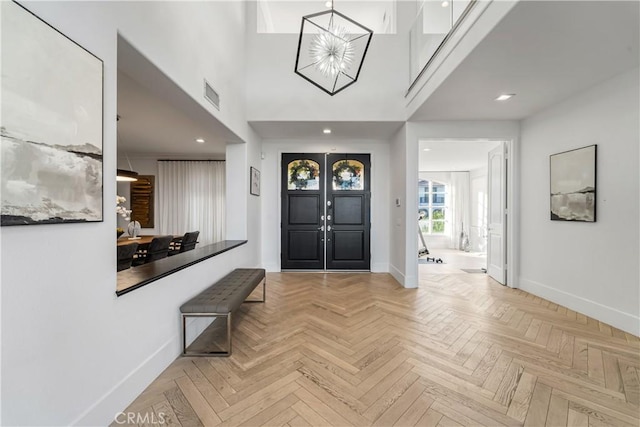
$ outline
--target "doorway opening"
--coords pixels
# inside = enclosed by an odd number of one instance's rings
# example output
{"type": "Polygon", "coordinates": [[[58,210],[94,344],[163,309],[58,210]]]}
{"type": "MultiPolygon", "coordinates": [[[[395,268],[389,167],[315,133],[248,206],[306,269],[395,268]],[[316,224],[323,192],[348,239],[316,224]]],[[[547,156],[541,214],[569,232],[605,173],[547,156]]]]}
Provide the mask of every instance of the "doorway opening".
{"type": "Polygon", "coordinates": [[[507,145],[505,141],[482,139],[421,139],[419,144],[418,207],[418,269],[428,274],[487,273],[504,285],[506,277],[504,271],[506,265],[505,226],[504,214],[506,205],[506,166],[504,154],[507,145]]]}
{"type": "Polygon", "coordinates": [[[283,153],[282,158],[282,176],[281,269],[286,270],[349,270],[370,271],[370,211],[371,183],[370,154],[283,153]]]}

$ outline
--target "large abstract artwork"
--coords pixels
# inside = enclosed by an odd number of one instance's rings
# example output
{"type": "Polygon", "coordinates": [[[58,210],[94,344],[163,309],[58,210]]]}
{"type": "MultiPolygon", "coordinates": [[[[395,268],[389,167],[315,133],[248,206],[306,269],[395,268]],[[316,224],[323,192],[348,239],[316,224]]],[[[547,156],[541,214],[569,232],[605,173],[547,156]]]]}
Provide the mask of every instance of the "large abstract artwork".
{"type": "Polygon", "coordinates": [[[557,154],[550,155],[550,211],[551,220],[596,222],[596,158],[597,146],[593,145],[557,154]]]}
{"type": "Polygon", "coordinates": [[[103,221],[103,66],[102,61],[16,3],[3,0],[0,26],[1,32],[1,170],[0,196],[1,200],[1,222],[2,226],[74,222],[103,221]]]}

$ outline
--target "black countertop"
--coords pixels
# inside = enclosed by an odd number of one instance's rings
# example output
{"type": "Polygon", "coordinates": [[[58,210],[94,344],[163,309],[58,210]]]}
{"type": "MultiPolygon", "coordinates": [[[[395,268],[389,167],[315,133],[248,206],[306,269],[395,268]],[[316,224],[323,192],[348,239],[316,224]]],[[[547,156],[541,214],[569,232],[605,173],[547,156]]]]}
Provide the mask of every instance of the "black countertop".
{"type": "Polygon", "coordinates": [[[226,240],[209,245],[159,260],[124,270],[117,273],[117,280],[116,295],[120,296],[181,270],[242,245],[246,244],[248,240],[226,240]]]}

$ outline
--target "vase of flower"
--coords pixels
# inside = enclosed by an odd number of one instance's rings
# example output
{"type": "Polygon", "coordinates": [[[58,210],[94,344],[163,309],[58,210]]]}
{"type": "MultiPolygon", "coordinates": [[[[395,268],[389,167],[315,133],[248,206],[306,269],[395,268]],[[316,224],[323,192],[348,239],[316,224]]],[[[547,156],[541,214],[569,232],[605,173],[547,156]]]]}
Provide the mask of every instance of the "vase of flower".
{"type": "Polygon", "coordinates": [[[130,239],[138,239],[140,234],[141,228],[141,224],[137,221],[131,221],[128,226],[127,231],[130,237],[130,239]]]}

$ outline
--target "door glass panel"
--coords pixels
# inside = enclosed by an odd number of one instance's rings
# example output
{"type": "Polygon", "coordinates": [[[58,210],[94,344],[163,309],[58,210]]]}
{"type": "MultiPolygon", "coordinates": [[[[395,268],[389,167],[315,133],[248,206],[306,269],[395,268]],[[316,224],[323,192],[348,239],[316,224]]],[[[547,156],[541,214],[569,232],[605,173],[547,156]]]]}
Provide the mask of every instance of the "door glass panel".
{"type": "Polygon", "coordinates": [[[356,160],[342,160],[334,163],[332,167],[333,179],[333,190],[364,190],[364,165],[360,162],[356,160]]]}
{"type": "Polygon", "coordinates": [[[320,166],[316,161],[305,159],[293,160],[288,165],[288,190],[319,190],[319,184],[320,166]]]}
{"type": "Polygon", "coordinates": [[[432,228],[431,233],[444,233],[445,229],[445,213],[444,209],[440,208],[434,208],[432,211],[432,219],[431,224],[432,228]]]}

